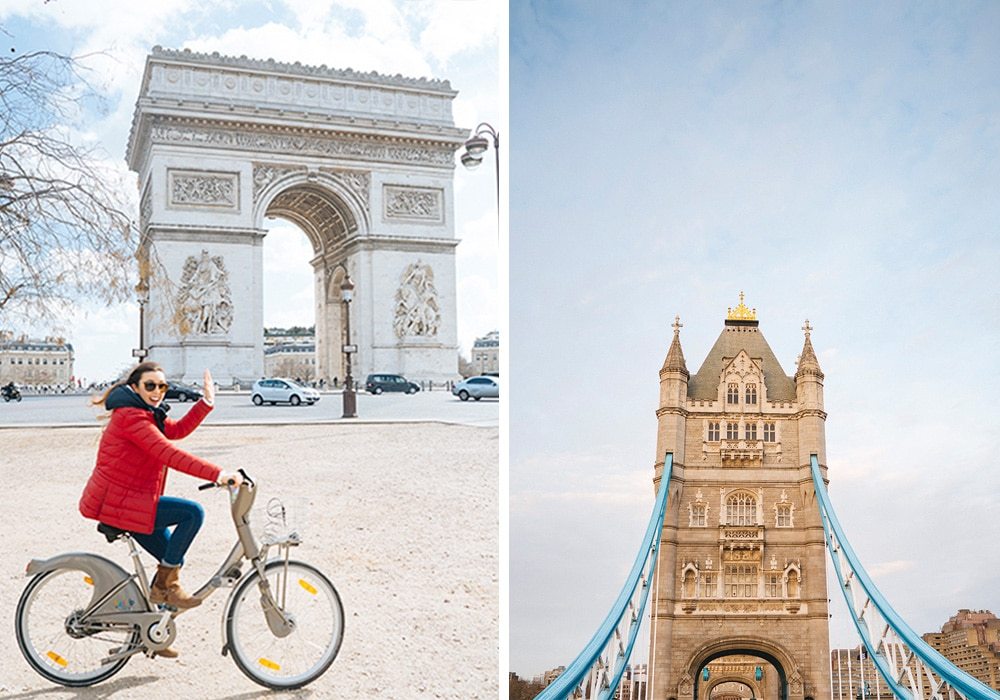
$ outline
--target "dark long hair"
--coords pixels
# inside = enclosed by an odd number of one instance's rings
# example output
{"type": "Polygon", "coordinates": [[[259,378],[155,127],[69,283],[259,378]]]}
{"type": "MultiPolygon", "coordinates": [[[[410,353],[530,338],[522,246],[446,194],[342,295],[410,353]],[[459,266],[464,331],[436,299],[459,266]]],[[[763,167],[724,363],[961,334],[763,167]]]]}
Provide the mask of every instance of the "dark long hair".
{"type": "Polygon", "coordinates": [[[151,361],[144,361],[131,369],[128,374],[107,389],[103,394],[96,396],[92,399],[92,404],[96,406],[103,406],[110,393],[116,388],[127,384],[134,387],[138,385],[142,375],[147,372],[158,371],[163,373],[163,369],[158,363],[151,361]]]}

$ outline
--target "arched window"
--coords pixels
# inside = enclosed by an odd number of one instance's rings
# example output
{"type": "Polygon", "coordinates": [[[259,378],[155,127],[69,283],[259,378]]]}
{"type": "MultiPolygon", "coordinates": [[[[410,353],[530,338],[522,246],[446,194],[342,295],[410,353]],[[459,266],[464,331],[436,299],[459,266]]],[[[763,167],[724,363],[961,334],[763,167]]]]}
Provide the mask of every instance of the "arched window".
{"type": "Polygon", "coordinates": [[[738,404],[739,400],[739,387],[738,383],[728,383],[727,398],[727,404],[738,404]]]}
{"type": "Polygon", "coordinates": [[[703,503],[695,503],[691,505],[690,516],[690,527],[706,527],[707,523],[707,504],[703,503]]]}
{"type": "Polygon", "coordinates": [[[765,422],[763,425],[763,438],[764,442],[776,442],[776,431],[774,422],[765,422]]]}
{"type": "Polygon", "coordinates": [[[729,496],[726,504],[727,514],[727,523],[731,525],[744,526],[757,524],[757,513],[756,500],[751,494],[740,492],[729,496]]]}
{"type": "Polygon", "coordinates": [[[747,423],[744,430],[745,440],[752,441],[757,441],[757,423],[747,423]]]}
{"type": "Polygon", "coordinates": [[[745,394],[745,403],[755,405],[757,404],[757,384],[747,384],[745,394]]]}
{"type": "Polygon", "coordinates": [[[708,442],[716,442],[720,440],[720,423],[713,421],[708,423],[708,442]]]}
{"type": "Polygon", "coordinates": [[[776,507],[776,527],[783,528],[789,528],[793,526],[792,519],[792,506],[789,504],[778,504],[776,507]]]}
{"type": "Polygon", "coordinates": [[[703,572],[701,576],[701,587],[700,598],[714,598],[717,594],[715,580],[715,574],[708,572],[703,572]]]}
{"type": "Polygon", "coordinates": [[[734,422],[727,422],[727,440],[738,440],[738,423],[734,422]]]}

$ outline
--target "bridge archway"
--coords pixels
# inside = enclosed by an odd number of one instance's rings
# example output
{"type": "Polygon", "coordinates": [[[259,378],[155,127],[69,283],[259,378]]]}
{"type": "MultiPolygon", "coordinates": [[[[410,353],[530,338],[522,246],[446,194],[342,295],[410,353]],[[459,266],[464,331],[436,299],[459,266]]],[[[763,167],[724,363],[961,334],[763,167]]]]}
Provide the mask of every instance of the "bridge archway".
{"type": "Polygon", "coordinates": [[[409,78],[156,48],[147,59],[126,158],[138,176],[140,192],[140,272],[149,296],[143,299],[142,343],[171,376],[193,381],[209,366],[219,383],[258,378],[263,372],[263,245],[267,218],[282,218],[295,224],[310,239],[316,306],[317,377],[343,377],[343,311],[338,284],[348,273],[355,286],[350,322],[355,377],[376,371],[404,373],[411,379],[442,381],[457,378],[457,337],[453,184],[454,154],[468,133],[454,126],[450,105],[457,94],[446,81],[409,78]]]}
{"type": "MultiPolygon", "coordinates": [[[[709,679],[707,688],[702,679],[703,670],[713,661],[729,656],[747,656],[759,659],[769,664],[777,673],[777,700],[787,700],[801,696],[801,681],[791,654],[786,650],[772,641],[752,638],[730,638],[716,640],[701,647],[693,653],[686,666],[685,677],[693,680],[690,694],[684,692],[683,681],[679,693],[680,698],[688,697],[692,700],[701,700],[711,697],[710,690],[718,684],[735,678],[724,676],[717,680],[709,679]]],[[[752,686],[744,679],[735,679],[749,686],[758,693],[755,697],[760,699],[760,685],[752,686]]]]}

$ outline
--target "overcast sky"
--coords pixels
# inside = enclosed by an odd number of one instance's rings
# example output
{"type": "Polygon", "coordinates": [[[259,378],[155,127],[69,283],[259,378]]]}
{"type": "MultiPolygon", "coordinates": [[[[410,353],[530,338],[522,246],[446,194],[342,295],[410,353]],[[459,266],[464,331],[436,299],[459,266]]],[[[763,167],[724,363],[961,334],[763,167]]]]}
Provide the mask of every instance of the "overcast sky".
{"type": "MultiPolygon", "coordinates": [[[[239,56],[411,76],[447,79],[459,93],[452,106],[456,126],[472,129],[482,120],[499,125],[498,25],[499,4],[493,0],[266,0],[262,2],[167,0],[146,3],[127,0],[0,0],[0,48],[6,55],[44,49],[75,55],[101,53],[89,59],[97,85],[107,98],[107,114],[85,114],[76,127],[81,139],[102,149],[108,159],[125,171],[124,151],[146,56],[154,45],[239,56]]],[[[460,167],[455,172],[455,235],[463,241],[456,250],[459,344],[467,353],[475,338],[499,327],[495,179],[487,166],[471,172],[460,167]]],[[[63,324],[46,324],[33,330],[36,334],[63,333],[74,345],[76,375],[93,380],[109,379],[131,363],[131,349],[138,344],[138,308],[134,303],[112,308],[83,305],[63,324]]],[[[276,220],[265,242],[264,325],[310,325],[314,324],[311,252],[305,234],[289,224],[276,220]]]]}
{"type": "MultiPolygon", "coordinates": [[[[696,373],[742,289],[786,374],[794,374],[806,317],[825,377],[830,495],[850,541],[891,603],[918,632],[936,630],[961,607],[1000,610],[1000,510],[998,372],[990,366],[1000,345],[1000,235],[1000,6],[995,3],[668,3],[516,2],[511,4],[511,380],[510,397],[511,669],[528,676],[573,660],[609,609],[635,556],[651,509],[658,378],[678,313],[688,369],[696,373]]],[[[832,645],[855,645],[838,592],[833,588],[832,645]]]]}

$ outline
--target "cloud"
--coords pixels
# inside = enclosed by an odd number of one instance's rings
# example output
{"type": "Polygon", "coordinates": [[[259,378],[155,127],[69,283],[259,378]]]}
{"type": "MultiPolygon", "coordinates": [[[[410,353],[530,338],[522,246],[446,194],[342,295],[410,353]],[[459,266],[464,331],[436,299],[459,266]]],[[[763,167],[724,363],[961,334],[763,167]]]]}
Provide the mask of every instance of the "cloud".
{"type": "Polygon", "coordinates": [[[867,569],[870,576],[874,579],[885,577],[913,569],[915,566],[915,562],[911,560],[894,560],[892,561],[880,562],[873,565],[867,569]]]}

